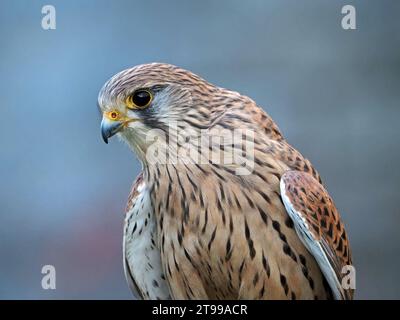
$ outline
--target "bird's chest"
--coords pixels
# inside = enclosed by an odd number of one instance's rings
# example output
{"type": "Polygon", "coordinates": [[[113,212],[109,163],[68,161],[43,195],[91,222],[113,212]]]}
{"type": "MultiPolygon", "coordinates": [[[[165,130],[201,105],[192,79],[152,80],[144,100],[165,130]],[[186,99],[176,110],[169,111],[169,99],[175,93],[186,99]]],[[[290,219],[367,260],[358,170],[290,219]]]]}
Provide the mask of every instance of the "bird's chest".
{"type": "Polygon", "coordinates": [[[127,279],[130,284],[132,290],[137,292],[141,297],[152,299],[169,299],[169,290],[163,274],[160,256],[160,252],[157,245],[157,236],[156,225],[153,207],[147,190],[144,186],[140,186],[138,195],[131,201],[134,201],[130,211],[127,213],[125,221],[124,240],[123,246],[124,246],[125,271],[127,279]]]}
{"type": "MultiPolygon", "coordinates": [[[[285,289],[285,279],[294,283],[300,283],[302,287],[308,285],[308,279],[302,274],[299,265],[299,255],[306,257],[310,266],[314,264],[304,246],[300,243],[281,201],[279,193],[279,179],[276,174],[265,172],[247,178],[253,179],[250,187],[234,180],[216,184],[212,176],[192,184],[187,176],[179,172],[172,187],[161,185],[155,201],[156,213],[162,259],[173,296],[180,298],[202,297],[235,299],[239,297],[246,298],[285,298],[292,293],[285,289]],[[198,292],[199,286],[204,291],[198,292]]],[[[296,292],[298,297],[309,297],[303,293],[296,292]]]]}

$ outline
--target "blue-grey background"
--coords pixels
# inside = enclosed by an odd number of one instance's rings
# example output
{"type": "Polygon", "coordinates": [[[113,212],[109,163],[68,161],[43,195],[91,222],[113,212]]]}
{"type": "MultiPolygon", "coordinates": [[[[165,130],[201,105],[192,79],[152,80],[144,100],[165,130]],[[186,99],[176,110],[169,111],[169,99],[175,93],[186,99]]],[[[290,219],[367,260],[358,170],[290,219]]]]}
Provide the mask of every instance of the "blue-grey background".
{"type": "Polygon", "coordinates": [[[289,141],[314,163],[320,172],[346,223],[357,269],[357,298],[400,298],[399,168],[400,68],[400,1],[317,1],[313,0],[235,1],[19,1],[1,0],[0,5],[0,286],[0,298],[44,299],[51,298],[131,298],[123,273],[121,254],[123,213],[130,186],[139,169],[139,164],[126,146],[116,140],[107,145],[102,142],[99,131],[100,114],[97,109],[97,93],[105,81],[116,72],[137,64],[156,61],[173,63],[197,73],[211,82],[251,96],[274,118],[289,141]],[[341,7],[346,4],[355,5],[357,12],[357,31],[346,31],[341,28],[341,7]],[[41,7],[47,4],[55,5],[58,29],[45,31],[41,27],[41,7]],[[41,267],[47,264],[55,265],[57,274],[57,290],[41,289],[41,267]]]}

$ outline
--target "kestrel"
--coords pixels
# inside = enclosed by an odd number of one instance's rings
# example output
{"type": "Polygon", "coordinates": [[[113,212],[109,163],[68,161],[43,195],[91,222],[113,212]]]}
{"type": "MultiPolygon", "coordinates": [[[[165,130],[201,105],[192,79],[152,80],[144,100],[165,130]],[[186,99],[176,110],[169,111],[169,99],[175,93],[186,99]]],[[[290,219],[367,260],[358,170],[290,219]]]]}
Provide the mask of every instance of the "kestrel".
{"type": "Polygon", "coordinates": [[[238,93],[212,85],[195,74],[169,64],[154,63],[137,66],[120,72],[107,81],[100,92],[98,102],[103,115],[101,130],[104,142],[117,133],[136,154],[142,165],[142,170],[133,185],[126,209],[123,244],[125,273],[130,286],[137,298],[158,299],[352,299],[354,291],[342,287],[342,267],[352,264],[348,238],[341,218],[319,175],[310,162],[306,159],[285,140],[274,121],[251,99],[238,93]]]}

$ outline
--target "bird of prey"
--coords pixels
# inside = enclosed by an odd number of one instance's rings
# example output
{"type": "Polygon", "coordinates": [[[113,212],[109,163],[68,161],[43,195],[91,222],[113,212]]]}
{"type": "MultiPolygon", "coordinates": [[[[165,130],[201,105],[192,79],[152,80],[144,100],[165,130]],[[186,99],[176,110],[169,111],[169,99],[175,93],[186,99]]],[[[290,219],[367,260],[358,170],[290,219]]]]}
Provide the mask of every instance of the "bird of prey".
{"type": "Polygon", "coordinates": [[[136,298],[151,299],[352,299],[354,290],[342,288],[342,267],[352,264],[348,238],[341,218],[319,175],[311,163],[286,141],[274,121],[250,98],[235,92],[215,86],[193,73],[169,64],[152,63],[136,66],[118,73],[105,83],[99,94],[98,102],[102,113],[101,133],[105,143],[113,135],[119,135],[136,154],[142,165],[142,170],[133,185],[126,209],[123,244],[125,275],[136,298]],[[230,132],[241,132],[242,139],[227,139],[230,132]],[[236,160],[226,161],[232,153],[236,160]]]}

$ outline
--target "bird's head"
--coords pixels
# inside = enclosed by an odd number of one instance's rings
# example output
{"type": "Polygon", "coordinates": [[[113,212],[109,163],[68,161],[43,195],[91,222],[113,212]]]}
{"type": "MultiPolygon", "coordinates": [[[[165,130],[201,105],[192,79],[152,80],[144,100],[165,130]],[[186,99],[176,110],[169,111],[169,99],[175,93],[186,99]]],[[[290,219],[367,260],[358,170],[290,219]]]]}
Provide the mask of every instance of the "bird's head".
{"type": "Polygon", "coordinates": [[[99,93],[98,101],[103,117],[101,125],[102,138],[107,144],[109,138],[115,135],[120,136],[137,155],[143,164],[148,167],[149,163],[208,163],[212,161],[230,165],[233,160],[235,167],[241,167],[252,152],[243,153],[244,148],[249,151],[256,131],[260,137],[264,131],[279,138],[280,136],[278,129],[271,119],[249,98],[238,93],[214,86],[193,73],[169,64],[154,63],[137,66],[120,72],[107,81],[99,93]],[[257,121],[257,115],[261,120],[257,121]]]}
{"type": "Polygon", "coordinates": [[[117,134],[142,158],[145,154],[147,149],[154,139],[158,132],[168,137],[168,132],[172,124],[180,126],[191,126],[194,122],[186,122],[184,118],[198,117],[197,121],[206,122],[208,109],[200,110],[202,107],[193,102],[194,96],[201,96],[214,88],[204,80],[190,72],[168,64],[152,63],[137,66],[118,73],[105,83],[99,94],[98,101],[103,117],[101,125],[101,131],[103,139],[107,144],[109,138],[117,134]]]}

